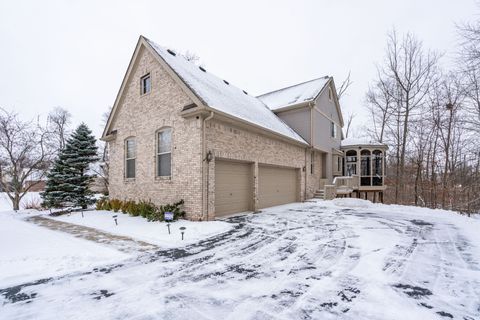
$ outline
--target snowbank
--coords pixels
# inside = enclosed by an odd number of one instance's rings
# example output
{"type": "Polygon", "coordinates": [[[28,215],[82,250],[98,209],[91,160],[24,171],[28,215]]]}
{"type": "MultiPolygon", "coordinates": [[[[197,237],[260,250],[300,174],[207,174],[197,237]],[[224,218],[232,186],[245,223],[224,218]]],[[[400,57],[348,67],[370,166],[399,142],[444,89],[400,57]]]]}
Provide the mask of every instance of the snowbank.
{"type": "Polygon", "coordinates": [[[170,224],[171,235],[168,232],[167,224],[163,222],[149,222],[145,219],[141,217],[133,217],[120,212],[116,213],[109,211],[86,211],[83,218],[81,213],[74,213],[70,215],[65,215],[53,218],[52,219],[89,227],[118,235],[125,236],[140,240],[166,248],[177,247],[187,245],[220,233],[230,230],[234,225],[230,223],[219,221],[195,222],[184,220],[177,221],[170,224]],[[182,242],[180,227],[185,227],[184,239],[182,242]],[[117,215],[118,225],[115,225],[112,215],[117,215]]]}
{"type": "MultiPolygon", "coordinates": [[[[41,204],[40,192],[28,192],[22,199],[20,203],[20,209],[24,209],[26,204],[35,203],[41,204]]],[[[5,211],[10,211],[14,208],[13,207],[11,200],[10,200],[5,192],[0,192],[0,212],[5,211]]]]}
{"type": "Polygon", "coordinates": [[[333,200],[332,199],[332,203],[337,206],[343,207],[358,208],[365,208],[372,207],[373,205],[371,201],[355,198],[337,198],[333,200]]]}
{"type": "Polygon", "coordinates": [[[127,255],[89,241],[76,238],[65,233],[48,230],[28,222],[22,221],[24,215],[11,212],[1,212],[0,217],[0,288],[38,279],[69,273],[74,271],[85,270],[98,266],[122,260],[128,257],[127,255]]]}

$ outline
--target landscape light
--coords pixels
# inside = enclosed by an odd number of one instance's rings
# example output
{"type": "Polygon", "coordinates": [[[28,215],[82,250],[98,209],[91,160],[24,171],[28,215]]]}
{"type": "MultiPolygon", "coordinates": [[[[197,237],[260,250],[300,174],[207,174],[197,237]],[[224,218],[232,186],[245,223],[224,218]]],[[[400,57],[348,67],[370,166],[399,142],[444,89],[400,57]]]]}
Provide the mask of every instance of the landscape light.
{"type": "Polygon", "coordinates": [[[187,227],[182,227],[184,226],[180,227],[182,238],[183,241],[184,239],[184,231],[186,228],[187,227]]]}
{"type": "Polygon", "coordinates": [[[113,215],[112,217],[114,220],[116,225],[118,225],[117,219],[117,215],[113,215]]]}

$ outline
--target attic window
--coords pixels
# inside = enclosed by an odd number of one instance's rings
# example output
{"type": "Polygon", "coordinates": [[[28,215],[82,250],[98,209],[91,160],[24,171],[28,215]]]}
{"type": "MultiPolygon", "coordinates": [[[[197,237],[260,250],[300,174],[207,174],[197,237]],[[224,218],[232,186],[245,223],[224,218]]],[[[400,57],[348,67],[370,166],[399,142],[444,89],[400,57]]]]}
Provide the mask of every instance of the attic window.
{"type": "Polygon", "coordinates": [[[199,66],[199,68],[201,71],[206,72],[206,68],[205,70],[202,66],[199,66]]]}
{"type": "Polygon", "coordinates": [[[169,49],[167,49],[167,52],[171,54],[172,56],[176,56],[176,54],[173,50],[169,49]]]}
{"type": "Polygon", "coordinates": [[[228,85],[229,85],[229,82],[225,80],[223,80],[224,83],[228,85]]]}
{"type": "Polygon", "coordinates": [[[330,86],[329,89],[328,96],[330,101],[334,100],[333,99],[333,92],[330,86]]]}
{"type": "Polygon", "coordinates": [[[149,93],[151,90],[151,81],[150,74],[147,74],[142,77],[141,78],[141,95],[143,95],[149,93]]]}

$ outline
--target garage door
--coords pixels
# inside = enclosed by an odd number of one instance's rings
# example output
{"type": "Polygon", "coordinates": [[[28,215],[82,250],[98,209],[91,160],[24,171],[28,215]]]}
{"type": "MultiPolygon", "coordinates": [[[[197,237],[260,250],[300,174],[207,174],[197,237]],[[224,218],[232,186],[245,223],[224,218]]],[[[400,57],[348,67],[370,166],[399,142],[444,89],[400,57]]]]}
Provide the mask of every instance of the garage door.
{"type": "Polygon", "coordinates": [[[272,206],[289,203],[297,201],[297,170],[295,169],[264,166],[259,166],[259,208],[271,207],[272,206]]]}
{"type": "Polygon", "coordinates": [[[215,164],[215,214],[217,217],[229,214],[253,210],[252,209],[253,191],[252,168],[252,164],[239,163],[224,161],[217,161],[215,164]]]}

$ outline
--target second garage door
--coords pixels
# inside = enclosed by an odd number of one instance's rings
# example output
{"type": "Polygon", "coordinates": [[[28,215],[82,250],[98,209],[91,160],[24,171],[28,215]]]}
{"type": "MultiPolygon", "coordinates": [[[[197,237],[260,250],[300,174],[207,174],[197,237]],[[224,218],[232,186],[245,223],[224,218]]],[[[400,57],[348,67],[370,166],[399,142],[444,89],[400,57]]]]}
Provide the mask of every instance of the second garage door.
{"type": "Polygon", "coordinates": [[[258,181],[259,185],[259,208],[263,208],[278,205],[294,202],[298,201],[297,192],[297,170],[293,168],[285,168],[266,166],[259,166],[259,177],[258,181]]]}
{"type": "Polygon", "coordinates": [[[253,194],[252,164],[223,161],[217,161],[215,164],[215,214],[217,217],[239,212],[249,211],[252,210],[253,194]]]}

